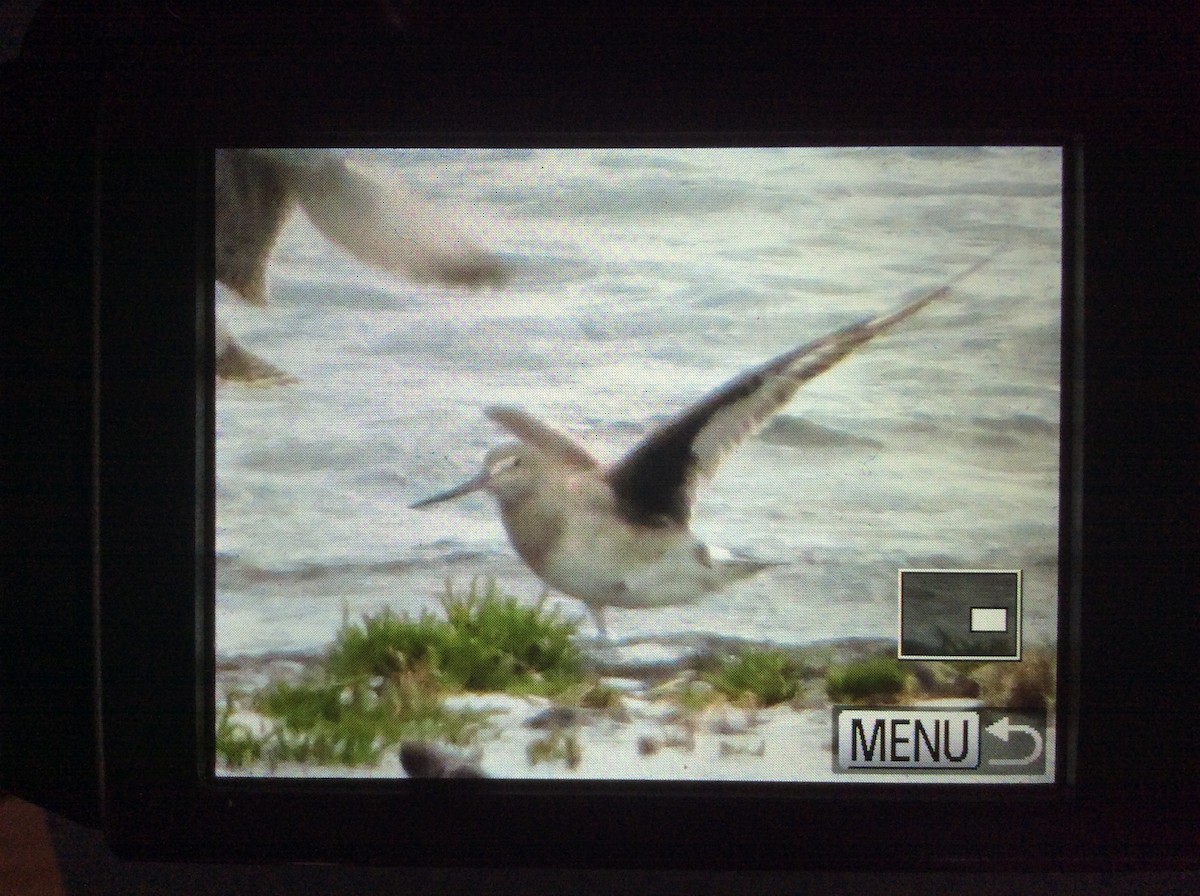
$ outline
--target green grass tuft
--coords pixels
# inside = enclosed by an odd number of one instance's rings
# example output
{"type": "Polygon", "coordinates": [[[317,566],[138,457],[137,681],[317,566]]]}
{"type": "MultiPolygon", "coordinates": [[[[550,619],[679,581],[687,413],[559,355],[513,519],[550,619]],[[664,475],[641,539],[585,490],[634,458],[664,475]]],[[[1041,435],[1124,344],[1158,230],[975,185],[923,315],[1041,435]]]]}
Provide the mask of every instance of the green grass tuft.
{"type": "Polygon", "coordinates": [[[231,698],[218,717],[216,750],[232,769],[263,761],[273,766],[286,761],[332,765],[360,766],[377,765],[384,751],[406,740],[435,740],[464,745],[470,743],[486,722],[486,713],[447,710],[428,682],[403,673],[381,682],[361,678],[350,681],[334,680],[319,674],[297,684],[278,682],[254,694],[251,707],[265,718],[264,729],[257,733],[245,723],[234,720],[235,701],[231,698]]]}
{"type": "Polygon", "coordinates": [[[277,723],[265,740],[261,758],[274,762],[287,760],[325,764],[376,765],[383,751],[409,739],[434,739],[457,744],[469,743],[486,718],[482,713],[454,712],[446,709],[429,685],[403,672],[380,682],[361,677],[347,681],[321,677],[298,684],[277,683],[257,695],[256,708],[277,723]]]}
{"type": "Polygon", "coordinates": [[[752,701],[755,706],[766,707],[794,699],[800,691],[804,668],[786,652],[778,650],[748,650],[734,657],[724,660],[716,671],[705,675],[704,679],[718,691],[735,701],[752,701]]]}
{"type": "Polygon", "coordinates": [[[904,691],[907,675],[901,663],[894,657],[878,656],[843,665],[830,667],[826,675],[827,693],[832,702],[869,702],[874,701],[889,702],[895,700],[904,691]]]}
{"type": "Polygon", "coordinates": [[[344,624],[327,661],[330,672],[334,677],[389,676],[399,671],[423,669],[445,690],[492,691],[551,694],[582,681],[583,656],[573,641],[577,625],[561,620],[557,612],[547,611],[542,602],[529,606],[501,593],[490,579],[481,592],[475,580],[464,593],[455,593],[449,582],[442,602],[445,620],[426,612],[415,621],[387,611],[363,619],[362,624],[344,624]]]}
{"type": "Polygon", "coordinates": [[[352,766],[377,764],[384,751],[408,740],[438,741],[467,746],[486,724],[486,713],[448,711],[441,697],[448,691],[506,691],[511,693],[556,695],[570,689],[581,690],[583,679],[583,656],[572,640],[577,627],[546,610],[542,602],[530,607],[500,593],[490,580],[481,589],[475,581],[463,593],[455,593],[449,582],[442,602],[445,619],[426,612],[415,621],[386,609],[355,624],[345,620],[322,666],[301,683],[275,682],[252,696],[249,707],[266,719],[265,730],[257,731],[236,719],[237,704],[247,702],[245,696],[229,700],[217,719],[217,752],[232,767],[289,761],[352,766]]]}

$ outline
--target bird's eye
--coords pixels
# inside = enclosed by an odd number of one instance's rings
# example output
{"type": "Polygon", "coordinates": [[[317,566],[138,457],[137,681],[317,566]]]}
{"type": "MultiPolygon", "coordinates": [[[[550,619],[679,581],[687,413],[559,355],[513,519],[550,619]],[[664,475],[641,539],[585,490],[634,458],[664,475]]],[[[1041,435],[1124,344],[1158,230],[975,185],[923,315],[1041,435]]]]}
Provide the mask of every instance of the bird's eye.
{"type": "Polygon", "coordinates": [[[520,464],[520,457],[507,457],[497,461],[491,468],[491,475],[496,476],[515,468],[520,464]]]}

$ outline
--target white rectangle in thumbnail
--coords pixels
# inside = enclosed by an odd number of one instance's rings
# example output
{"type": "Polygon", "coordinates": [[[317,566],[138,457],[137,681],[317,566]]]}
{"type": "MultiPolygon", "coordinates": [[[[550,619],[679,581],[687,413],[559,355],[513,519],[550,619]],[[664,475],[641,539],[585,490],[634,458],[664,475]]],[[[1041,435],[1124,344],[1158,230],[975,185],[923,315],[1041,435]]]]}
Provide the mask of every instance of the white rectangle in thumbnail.
{"type": "Polygon", "coordinates": [[[971,607],[970,632],[988,632],[1005,633],[1008,628],[1008,612],[1006,608],[979,607],[971,607]]]}

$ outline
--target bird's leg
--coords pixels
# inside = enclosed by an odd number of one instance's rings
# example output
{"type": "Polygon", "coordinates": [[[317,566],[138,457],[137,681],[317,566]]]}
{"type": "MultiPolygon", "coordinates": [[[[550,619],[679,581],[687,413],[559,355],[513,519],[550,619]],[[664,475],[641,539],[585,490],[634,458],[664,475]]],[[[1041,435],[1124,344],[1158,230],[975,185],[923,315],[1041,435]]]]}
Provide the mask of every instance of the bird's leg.
{"type": "Polygon", "coordinates": [[[589,604],[587,608],[594,622],[598,632],[599,640],[606,642],[609,640],[605,622],[603,605],[597,606],[593,606],[589,604]]]}

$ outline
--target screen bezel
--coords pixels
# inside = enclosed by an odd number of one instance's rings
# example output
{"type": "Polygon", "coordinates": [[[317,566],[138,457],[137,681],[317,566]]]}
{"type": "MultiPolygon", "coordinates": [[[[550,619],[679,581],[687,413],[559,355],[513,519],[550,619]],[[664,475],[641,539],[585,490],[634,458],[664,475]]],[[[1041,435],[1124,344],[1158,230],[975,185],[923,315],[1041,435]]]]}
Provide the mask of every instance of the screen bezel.
{"type": "MultiPolygon", "coordinates": [[[[101,161],[100,338],[101,589],[102,703],[106,824],[118,847],[136,854],[473,864],[503,862],[573,864],[902,866],[919,863],[1027,864],[1040,854],[1036,841],[1079,812],[1075,736],[1081,690],[1077,690],[1081,537],[1082,237],[1081,145],[1060,136],[1011,136],[1004,143],[1064,146],[1063,367],[1061,458],[1058,783],[1051,785],[794,785],[699,782],[360,781],[212,779],[213,438],[212,148],[107,154],[101,161]],[[967,835],[987,829],[999,841],[984,855],[967,835]],[[684,831],[670,825],[677,816],[695,820],[684,831]],[[875,843],[879,851],[866,859],[861,844],[875,843]]],[[[924,135],[840,135],[836,141],[805,136],[589,135],[543,141],[554,145],[961,144],[997,142],[982,135],[924,135]]],[[[369,140],[325,134],[322,145],[521,145],[524,141],[396,134],[369,140]]]]}

